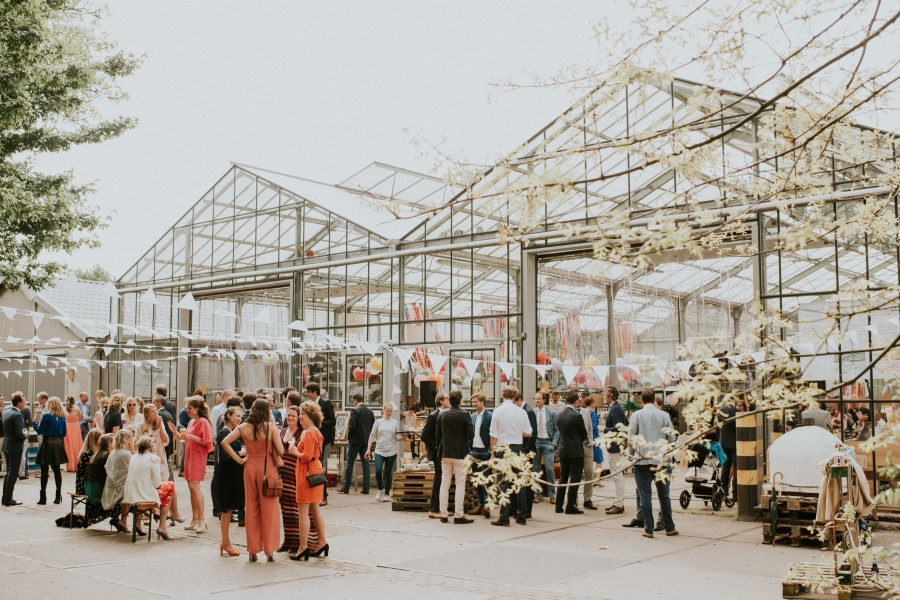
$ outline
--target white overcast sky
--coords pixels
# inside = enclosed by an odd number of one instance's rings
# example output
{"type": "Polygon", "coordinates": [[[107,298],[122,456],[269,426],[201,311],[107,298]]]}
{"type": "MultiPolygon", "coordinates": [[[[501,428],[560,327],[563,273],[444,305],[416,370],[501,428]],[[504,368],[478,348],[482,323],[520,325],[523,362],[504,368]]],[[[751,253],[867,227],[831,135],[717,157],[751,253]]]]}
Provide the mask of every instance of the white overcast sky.
{"type": "Polygon", "coordinates": [[[236,161],[336,183],[375,160],[425,172],[432,166],[419,158],[406,129],[433,141],[446,137],[451,149],[481,160],[517,146],[570,105],[572,97],[565,91],[517,91],[494,98],[489,83],[499,79],[528,80],[527,69],[548,73],[572,64],[588,65],[599,53],[591,28],[613,3],[589,2],[324,2],[153,1],[107,0],[111,13],[100,26],[124,50],[147,57],[141,69],[123,83],[131,99],[104,113],[133,115],[141,121],[137,128],[112,141],[41,159],[37,165],[50,172],[73,168],[79,182],[96,182],[94,201],[113,221],[101,235],[102,249],[78,251],[70,260],[73,267],[84,268],[98,263],[119,277],[236,161]]]}

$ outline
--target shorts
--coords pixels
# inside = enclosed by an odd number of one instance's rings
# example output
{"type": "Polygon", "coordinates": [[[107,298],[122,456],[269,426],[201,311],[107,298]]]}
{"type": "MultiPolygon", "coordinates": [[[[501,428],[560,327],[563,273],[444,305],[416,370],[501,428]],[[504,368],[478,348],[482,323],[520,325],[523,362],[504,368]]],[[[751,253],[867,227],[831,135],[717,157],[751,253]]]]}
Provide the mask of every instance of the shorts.
{"type": "Polygon", "coordinates": [[[169,506],[173,495],[175,490],[175,486],[174,482],[166,481],[157,489],[159,497],[160,502],[160,506],[169,506]]]}

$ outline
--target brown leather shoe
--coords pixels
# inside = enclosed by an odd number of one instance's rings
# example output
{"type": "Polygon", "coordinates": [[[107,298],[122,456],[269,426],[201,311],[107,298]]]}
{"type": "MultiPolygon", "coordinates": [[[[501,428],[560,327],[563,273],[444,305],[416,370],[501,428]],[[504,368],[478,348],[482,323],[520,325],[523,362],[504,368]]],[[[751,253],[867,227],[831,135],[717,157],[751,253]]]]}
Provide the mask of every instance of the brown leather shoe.
{"type": "Polygon", "coordinates": [[[491,513],[489,509],[487,508],[483,508],[482,510],[481,508],[481,513],[485,518],[489,518],[491,517],[491,513]]]}
{"type": "Polygon", "coordinates": [[[508,520],[503,520],[497,519],[499,520],[491,521],[491,525],[509,527],[510,525],[510,521],[508,520]]]}
{"type": "Polygon", "coordinates": [[[650,539],[654,538],[654,534],[651,532],[649,533],[645,531],[645,532],[642,533],[642,536],[646,538],[650,538],[650,539]]]}
{"type": "Polygon", "coordinates": [[[360,493],[364,495],[368,495],[370,493],[369,490],[365,489],[360,492],[360,493]]]}
{"type": "Polygon", "coordinates": [[[437,512],[429,512],[428,514],[428,518],[433,519],[438,519],[442,518],[442,517],[441,513],[437,512]]]}
{"type": "Polygon", "coordinates": [[[674,529],[674,530],[666,532],[666,536],[675,536],[679,535],[679,531],[676,529],[674,529]]]}
{"type": "Polygon", "coordinates": [[[471,516],[477,516],[482,514],[482,508],[478,507],[468,511],[468,513],[467,514],[471,516]]]}
{"type": "MultiPolygon", "coordinates": [[[[349,494],[349,489],[337,488],[335,491],[340,494],[349,494]]],[[[361,492],[364,493],[368,493],[366,492],[361,492]]]]}
{"type": "Polygon", "coordinates": [[[612,506],[608,508],[607,508],[605,512],[609,515],[623,514],[624,512],[624,507],[616,506],[612,506]]]}

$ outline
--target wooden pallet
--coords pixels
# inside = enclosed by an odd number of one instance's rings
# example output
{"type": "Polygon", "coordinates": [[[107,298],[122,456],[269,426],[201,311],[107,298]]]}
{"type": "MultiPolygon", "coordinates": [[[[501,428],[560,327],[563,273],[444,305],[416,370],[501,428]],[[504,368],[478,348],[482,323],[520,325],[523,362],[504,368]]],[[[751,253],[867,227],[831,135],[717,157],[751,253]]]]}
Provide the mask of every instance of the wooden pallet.
{"type": "MultiPolygon", "coordinates": [[[[777,530],[773,533],[770,523],[762,522],[763,536],[763,543],[768,544],[778,543],[785,540],[789,540],[792,547],[799,547],[805,543],[819,547],[831,546],[834,544],[827,540],[823,542],[818,537],[817,532],[811,532],[809,528],[815,526],[813,521],[807,522],[779,523],[777,530]]],[[[838,537],[836,543],[842,539],[842,532],[837,530],[836,534],[838,537]]]]}
{"type": "MultiPolygon", "coordinates": [[[[836,590],[832,587],[821,591],[812,591],[812,586],[807,581],[830,581],[834,579],[833,567],[826,563],[801,563],[792,565],[787,576],[783,580],[782,584],[783,592],[783,598],[798,598],[804,600],[873,600],[877,598],[883,598],[884,593],[873,589],[869,590],[849,589],[844,588],[836,590]]],[[[891,577],[891,572],[882,572],[880,576],[882,580],[889,581],[891,577]]],[[[864,565],[863,570],[867,577],[871,577],[871,568],[864,565]]]]}
{"type": "MultiPolygon", "coordinates": [[[[800,497],[795,497],[785,496],[777,499],[779,520],[804,521],[814,521],[816,517],[818,499],[813,497],[806,496],[800,497]]],[[[755,516],[757,521],[764,522],[770,521],[771,512],[770,503],[765,497],[759,505],[754,508],[755,516]]]]}
{"type": "MultiPolygon", "coordinates": [[[[415,471],[398,471],[395,475],[392,486],[392,511],[428,511],[431,504],[434,479],[434,471],[415,471]]],[[[473,508],[478,499],[474,486],[467,480],[465,499],[466,510],[473,508]]],[[[450,499],[448,509],[454,510],[455,486],[455,478],[450,487],[450,499]]]]}

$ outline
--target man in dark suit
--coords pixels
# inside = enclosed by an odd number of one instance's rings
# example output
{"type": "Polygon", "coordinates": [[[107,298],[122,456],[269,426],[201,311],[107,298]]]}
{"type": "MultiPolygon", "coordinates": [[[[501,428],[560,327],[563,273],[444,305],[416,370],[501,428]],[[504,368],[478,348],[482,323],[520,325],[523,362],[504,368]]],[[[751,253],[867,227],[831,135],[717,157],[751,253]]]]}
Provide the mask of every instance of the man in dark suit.
{"type": "MultiPolygon", "coordinates": [[[[521,392],[519,392],[514,403],[524,410],[528,417],[533,433],[537,431],[537,423],[536,414],[530,405],[524,402],[521,392]]],[[[526,511],[525,518],[532,518],[532,508],[534,501],[534,492],[533,487],[529,486],[523,489],[527,498],[525,503],[526,511]]],[[[536,434],[524,439],[523,453],[536,452],[536,434]]]]}
{"type": "MultiPolygon", "coordinates": [[[[153,402],[157,409],[158,416],[162,419],[164,430],[168,431],[169,423],[174,423],[173,415],[165,408],[166,404],[166,398],[158,395],[154,398],[153,402]]],[[[169,480],[174,482],[174,470],[171,463],[171,457],[174,452],[174,435],[168,435],[168,443],[165,449],[169,475],[169,480]]]]}
{"type": "MultiPolygon", "coordinates": [[[[473,427],[474,436],[470,441],[469,455],[478,461],[486,461],[490,459],[490,428],[492,413],[485,408],[485,395],[477,393],[472,395],[471,402],[474,411],[470,416],[473,427]]],[[[482,515],[490,519],[490,510],[486,508],[486,490],[484,485],[478,485],[476,491],[480,505],[470,511],[468,515],[482,515]]],[[[473,465],[473,472],[484,470],[480,465],[473,465]]]]}
{"type": "Polygon", "coordinates": [[[449,402],[447,393],[441,393],[435,398],[436,408],[427,418],[421,434],[421,438],[426,447],[428,460],[434,464],[435,473],[432,488],[431,504],[428,515],[429,518],[441,518],[439,499],[439,495],[442,473],[440,449],[437,443],[436,434],[437,420],[441,412],[449,408],[449,402]]]}
{"type": "MultiPolygon", "coordinates": [[[[559,484],[563,485],[581,481],[584,455],[584,444],[588,438],[586,429],[582,415],[576,410],[576,405],[580,398],[578,392],[569,392],[566,397],[566,407],[559,414],[557,420],[559,435],[558,455],[561,467],[559,484]]],[[[583,514],[584,511],[577,508],[578,486],[559,487],[557,493],[556,512],[561,514],[565,503],[565,514],[583,514]],[[568,502],[565,501],[568,493],[568,502]]]]}
{"type": "MultiPolygon", "coordinates": [[[[24,395],[20,392],[15,392],[11,398],[12,406],[6,409],[2,416],[3,443],[1,448],[10,470],[21,463],[27,437],[27,431],[24,418],[21,411],[24,407],[25,401],[24,395]]],[[[13,499],[14,489],[17,479],[13,471],[4,480],[2,496],[2,506],[13,506],[21,504],[13,499]]]]}
{"type": "Polygon", "coordinates": [[[364,456],[369,448],[369,440],[375,419],[373,411],[364,405],[364,395],[358,392],[354,397],[354,407],[350,412],[348,428],[348,450],[343,485],[337,489],[338,493],[348,494],[355,461],[358,455],[362,464],[363,478],[363,485],[362,494],[369,494],[370,484],[370,463],[364,456]]]}
{"type": "MultiPolygon", "coordinates": [[[[327,460],[332,448],[334,442],[336,421],[334,407],[330,400],[320,397],[321,388],[318,383],[313,382],[306,384],[305,389],[308,400],[317,403],[321,409],[323,414],[323,419],[319,430],[323,437],[321,460],[323,467],[323,471],[327,473],[327,460]]],[[[327,506],[327,484],[323,488],[324,499],[320,502],[320,506],[327,506]]]]}
{"type": "Polygon", "coordinates": [[[442,523],[447,523],[449,516],[448,508],[451,477],[455,479],[455,505],[454,524],[467,524],[475,522],[465,517],[465,507],[466,467],[464,459],[468,453],[470,440],[474,439],[474,426],[468,413],[460,407],[462,396],[460,390],[452,390],[447,397],[451,407],[438,416],[436,426],[436,442],[440,449],[442,468],[442,475],[439,498],[442,523]]]}
{"type": "MultiPolygon", "coordinates": [[[[627,464],[617,443],[611,443],[607,450],[607,458],[614,483],[616,495],[612,505],[606,509],[606,513],[612,515],[624,513],[624,470],[627,464]]],[[[619,425],[628,426],[628,420],[622,407],[618,401],[619,391],[615,386],[608,386],[604,391],[604,401],[610,405],[603,433],[619,432],[619,425]]]]}
{"type": "MultiPolygon", "coordinates": [[[[25,402],[20,409],[25,425],[26,433],[33,428],[34,424],[30,407],[25,402]]],[[[19,470],[19,480],[27,480],[29,476],[27,460],[27,451],[23,451],[21,458],[21,462],[19,470]]],[[[21,391],[16,393],[21,394],[24,400],[24,395],[21,391]]],[[[27,439],[26,441],[26,449],[27,447],[27,439]]]]}

